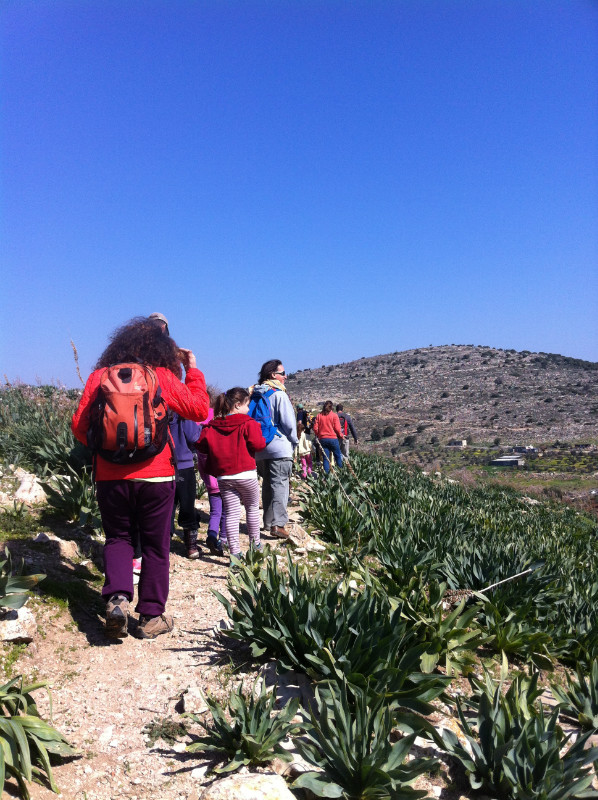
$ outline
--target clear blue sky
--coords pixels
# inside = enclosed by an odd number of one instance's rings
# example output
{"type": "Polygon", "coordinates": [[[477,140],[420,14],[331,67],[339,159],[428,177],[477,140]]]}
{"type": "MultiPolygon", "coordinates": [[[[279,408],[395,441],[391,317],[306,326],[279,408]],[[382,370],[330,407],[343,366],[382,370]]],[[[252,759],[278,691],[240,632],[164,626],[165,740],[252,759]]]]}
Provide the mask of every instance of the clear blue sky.
{"type": "Polygon", "coordinates": [[[138,0],[4,0],[0,9],[1,322],[0,377],[78,385],[69,341],[75,340],[85,378],[114,328],[133,316],[162,310],[179,345],[193,348],[208,380],[222,388],[252,382],[263,360],[280,357],[289,371],[420,346],[457,343],[548,351],[598,361],[598,3],[587,0],[138,0]]]}

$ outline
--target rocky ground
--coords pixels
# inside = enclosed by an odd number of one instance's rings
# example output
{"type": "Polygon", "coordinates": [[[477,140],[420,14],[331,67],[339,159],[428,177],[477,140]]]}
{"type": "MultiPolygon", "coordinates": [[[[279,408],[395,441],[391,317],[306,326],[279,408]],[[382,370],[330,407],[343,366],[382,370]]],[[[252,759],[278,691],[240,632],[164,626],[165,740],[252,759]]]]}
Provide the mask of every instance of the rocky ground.
{"type": "MultiPolygon", "coordinates": [[[[204,548],[204,557],[193,562],[184,557],[183,543],[174,537],[171,555],[171,579],[168,609],[175,617],[174,633],[152,640],[139,640],[131,635],[119,642],[104,637],[100,597],[101,575],[91,591],[73,591],[67,603],[56,603],[42,596],[29,602],[38,628],[33,641],[21,650],[18,660],[11,664],[11,675],[22,674],[31,679],[47,681],[51,692],[53,724],[81,754],[56,766],[53,773],[63,797],[75,800],[99,800],[155,798],[162,800],[195,800],[214,776],[205,775],[211,762],[200,754],[185,754],[184,748],[202,729],[181,716],[181,712],[206,713],[205,694],[222,698],[249,670],[253,679],[258,667],[248,662],[249,652],[224,643],[216,631],[226,612],[210,590],[226,593],[228,558],[211,557],[204,548]],[[176,728],[183,723],[191,734],[176,728]]],[[[8,545],[15,556],[24,555],[28,572],[46,572],[52,580],[75,586],[95,570],[91,559],[102,550],[96,545],[86,558],[87,545],[73,533],[48,531],[47,537],[37,535],[38,542],[18,542],[8,545]]],[[[49,718],[50,706],[42,689],[35,693],[42,716],[49,718]]],[[[56,795],[47,788],[35,785],[32,790],[35,800],[48,800],[56,795]]],[[[283,552],[287,544],[264,537],[264,541],[283,552]]]]}
{"type": "Polygon", "coordinates": [[[355,420],[359,437],[369,451],[388,454],[402,445],[406,435],[413,438],[412,446],[428,445],[432,439],[445,446],[450,440],[470,437],[477,443],[491,443],[497,435],[505,445],[524,445],[555,441],[595,441],[598,437],[598,364],[555,354],[523,352],[471,345],[445,345],[379,355],[345,363],[302,370],[288,376],[287,389],[293,400],[318,410],[324,400],[342,403],[355,420]],[[368,441],[374,428],[383,431],[389,425],[396,431],[377,443],[368,441]]]}

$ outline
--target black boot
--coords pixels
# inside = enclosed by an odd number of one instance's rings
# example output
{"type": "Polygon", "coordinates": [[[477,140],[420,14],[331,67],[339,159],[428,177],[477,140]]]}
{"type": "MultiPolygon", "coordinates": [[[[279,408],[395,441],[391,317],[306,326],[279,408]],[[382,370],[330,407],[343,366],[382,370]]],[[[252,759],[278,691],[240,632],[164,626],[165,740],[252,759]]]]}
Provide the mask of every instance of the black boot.
{"type": "Polygon", "coordinates": [[[192,559],[197,559],[200,555],[200,551],[197,545],[198,530],[184,530],[184,540],[187,558],[192,559]]]}

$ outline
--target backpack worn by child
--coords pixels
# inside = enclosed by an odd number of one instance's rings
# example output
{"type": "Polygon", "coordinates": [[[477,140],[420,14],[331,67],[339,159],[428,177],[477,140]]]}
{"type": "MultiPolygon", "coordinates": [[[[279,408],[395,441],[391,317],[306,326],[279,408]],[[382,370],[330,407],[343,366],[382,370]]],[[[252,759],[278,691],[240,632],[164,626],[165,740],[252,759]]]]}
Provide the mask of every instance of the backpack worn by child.
{"type": "Polygon", "coordinates": [[[256,390],[253,391],[250,399],[248,415],[254,419],[260,424],[262,433],[268,445],[276,436],[281,436],[273,422],[271,412],[271,407],[268,398],[277,390],[273,389],[269,389],[263,392],[256,390]]]}
{"type": "Polygon", "coordinates": [[[121,465],[141,462],[151,458],[163,450],[168,440],[168,408],[163,398],[155,371],[147,365],[136,363],[124,363],[107,367],[101,374],[97,397],[91,409],[90,426],[87,436],[88,444],[94,455],[98,454],[110,462],[121,465]]]}

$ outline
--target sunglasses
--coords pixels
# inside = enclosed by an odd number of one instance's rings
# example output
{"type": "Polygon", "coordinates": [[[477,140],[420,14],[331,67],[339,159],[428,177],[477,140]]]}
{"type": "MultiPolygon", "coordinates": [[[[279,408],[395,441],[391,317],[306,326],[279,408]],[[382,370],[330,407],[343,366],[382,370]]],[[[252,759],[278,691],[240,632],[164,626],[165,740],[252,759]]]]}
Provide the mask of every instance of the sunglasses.
{"type": "Polygon", "coordinates": [[[272,373],[275,375],[281,375],[286,377],[286,371],[280,371],[282,372],[278,372],[272,373]]]}

